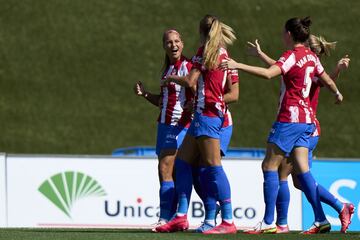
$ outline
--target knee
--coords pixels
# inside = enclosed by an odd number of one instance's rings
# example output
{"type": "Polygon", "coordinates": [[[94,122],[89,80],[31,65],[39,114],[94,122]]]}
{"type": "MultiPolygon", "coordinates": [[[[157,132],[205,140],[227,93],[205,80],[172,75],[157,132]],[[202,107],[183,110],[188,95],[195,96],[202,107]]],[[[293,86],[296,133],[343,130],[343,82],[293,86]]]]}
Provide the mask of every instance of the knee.
{"type": "Polygon", "coordinates": [[[172,179],[174,164],[174,160],[164,160],[164,159],[159,162],[159,174],[163,180],[170,180],[172,179]]]}
{"type": "Polygon", "coordinates": [[[268,159],[264,159],[262,163],[262,170],[265,171],[276,171],[278,170],[278,166],[277,164],[273,162],[268,159]]]}

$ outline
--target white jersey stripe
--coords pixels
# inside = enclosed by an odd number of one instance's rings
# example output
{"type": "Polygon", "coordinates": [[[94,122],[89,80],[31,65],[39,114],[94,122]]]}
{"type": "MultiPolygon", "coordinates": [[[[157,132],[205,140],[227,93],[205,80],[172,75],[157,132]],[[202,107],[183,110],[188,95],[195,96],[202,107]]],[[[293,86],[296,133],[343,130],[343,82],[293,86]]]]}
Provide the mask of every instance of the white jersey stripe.
{"type": "Polygon", "coordinates": [[[294,53],[292,53],[289,57],[284,63],[282,66],[283,74],[285,74],[294,66],[296,62],[296,58],[294,53]]]}

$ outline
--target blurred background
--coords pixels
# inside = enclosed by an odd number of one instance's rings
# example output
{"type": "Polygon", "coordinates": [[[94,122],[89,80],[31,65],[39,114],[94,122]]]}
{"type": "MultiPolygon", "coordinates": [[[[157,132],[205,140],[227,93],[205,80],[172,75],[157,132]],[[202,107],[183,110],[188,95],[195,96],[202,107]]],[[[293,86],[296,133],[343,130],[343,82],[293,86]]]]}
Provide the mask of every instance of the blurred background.
{"type": "MultiPolygon", "coordinates": [[[[343,1],[338,0],[304,1],[293,0],[283,1],[258,0],[234,1],[184,0],[180,1],[100,0],[0,0],[0,151],[10,153],[110,154],[115,148],[139,145],[155,145],[158,110],[143,99],[135,96],[132,89],[135,82],[142,81],[148,90],[155,93],[159,92],[159,82],[164,55],[162,47],[162,33],[169,28],[177,28],[182,35],[185,45],[184,52],[187,57],[194,55],[198,46],[198,25],[201,18],[208,13],[217,15],[223,22],[234,28],[238,39],[229,49],[231,56],[246,63],[262,65],[260,61],[246,54],[246,42],[258,38],[263,50],[276,60],[284,50],[281,40],[282,27],[288,18],[296,16],[311,16],[313,23],[311,30],[313,34],[323,36],[329,41],[338,41],[337,49],[329,57],[321,60],[327,71],[331,72],[339,58],[349,53],[351,59],[350,68],[339,77],[338,86],[346,99],[341,106],[334,105],[333,96],[324,89],[321,94],[318,115],[322,128],[322,135],[316,154],[321,157],[359,157],[360,127],[359,115],[360,107],[360,67],[358,62],[359,50],[360,1],[353,0],[343,1]]],[[[231,147],[265,147],[267,135],[277,112],[280,78],[267,81],[240,72],[240,100],[231,106],[234,120],[234,130],[231,147]]]]}

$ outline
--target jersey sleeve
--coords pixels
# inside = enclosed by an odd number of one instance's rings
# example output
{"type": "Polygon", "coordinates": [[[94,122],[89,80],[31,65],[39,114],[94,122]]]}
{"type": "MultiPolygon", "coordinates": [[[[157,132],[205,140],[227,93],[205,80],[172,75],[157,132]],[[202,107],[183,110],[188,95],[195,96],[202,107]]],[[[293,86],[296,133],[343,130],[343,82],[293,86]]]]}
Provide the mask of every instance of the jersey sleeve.
{"type": "Polygon", "coordinates": [[[201,70],[202,66],[203,54],[203,47],[202,47],[200,48],[199,48],[195,56],[193,56],[192,61],[192,68],[196,69],[201,70]]]}
{"type": "MultiPolygon", "coordinates": [[[[239,70],[233,69],[229,69],[227,70],[227,74],[231,79],[231,83],[234,84],[239,82],[238,71],[239,70]]],[[[230,57],[226,49],[222,48],[220,48],[220,61],[225,61],[227,60],[225,59],[230,57]]]]}
{"type": "Polygon", "coordinates": [[[318,57],[316,57],[315,70],[315,76],[319,77],[320,76],[324,73],[324,68],[321,63],[318,57]]]}
{"type": "Polygon", "coordinates": [[[227,70],[227,73],[228,75],[231,79],[231,83],[234,84],[239,82],[239,80],[238,71],[233,69],[229,70],[231,69],[227,70]]]}
{"type": "Polygon", "coordinates": [[[294,51],[288,51],[284,52],[277,62],[274,64],[281,68],[282,74],[285,74],[295,65],[296,61],[295,54],[292,52],[294,51]]]}

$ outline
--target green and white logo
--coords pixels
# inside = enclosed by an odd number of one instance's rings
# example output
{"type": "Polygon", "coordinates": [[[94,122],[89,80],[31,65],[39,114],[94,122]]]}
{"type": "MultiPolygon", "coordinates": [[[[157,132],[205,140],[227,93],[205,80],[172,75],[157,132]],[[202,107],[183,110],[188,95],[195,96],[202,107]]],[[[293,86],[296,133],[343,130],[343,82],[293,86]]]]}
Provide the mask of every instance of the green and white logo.
{"type": "Polygon", "coordinates": [[[38,190],[56,206],[62,211],[69,217],[71,218],[71,209],[74,203],[79,199],[91,196],[106,196],[106,192],[102,187],[96,180],[91,177],[80,172],[64,172],[54,175],[42,183],[38,190]]]}

